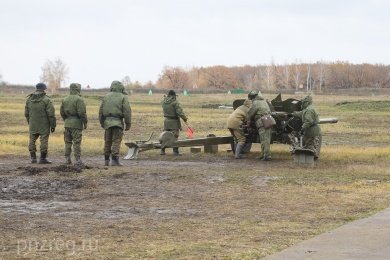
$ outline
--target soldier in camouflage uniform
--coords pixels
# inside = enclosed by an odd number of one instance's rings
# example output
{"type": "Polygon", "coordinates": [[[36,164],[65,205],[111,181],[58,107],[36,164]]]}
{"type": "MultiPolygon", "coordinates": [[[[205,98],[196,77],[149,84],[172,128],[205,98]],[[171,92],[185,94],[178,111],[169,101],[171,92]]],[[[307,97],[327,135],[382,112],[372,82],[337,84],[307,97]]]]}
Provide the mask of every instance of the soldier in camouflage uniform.
{"type": "Polygon", "coordinates": [[[322,138],[321,129],[319,125],[319,116],[312,104],[312,97],[309,95],[301,100],[302,104],[302,110],[293,112],[290,116],[301,118],[302,122],[301,134],[303,137],[303,148],[309,149],[314,152],[314,158],[317,160],[320,154],[321,144],[322,138]]]}
{"type": "Polygon", "coordinates": [[[270,151],[271,133],[271,128],[265,129],[262,124],[260,118],[265,115],[270,115],[271,111],[269,106],[267,102],[263,97],[260,91],[259,92],[255,91],[251,91],[248,95],[248,99],[252,100],[252,105],[248,112],[248,114],[250,121],[255,122],[259,134],[261,145],[262,154],[260,157],[261,160],[266,161],[270,161],[271,159],[270,151]]]}
{"type": "Polygon", "coordinates": [[[119,161],[120,146],[123,136],[123,130],[128,131],[131,126],[131,109],[127,94],[122,83],[118,81],[113,81],[110,88],[110,92],[104,97],[99,110],[99,119],[101,127],[105,129],[105,134],[104,138],[105,142],[104,149],[105,165],[108,166],[110,161],[110,154],[112,158],[111,166],[123,166],[119,161]]]}
{"type": "Polygon", "coordinates": [[[69,165],[71,162],[72,143],[74,150],[74,157],[77,165],[81,166],[82,162],[80,158],[81,156],[81,151],[82,131],[87,128],[87,121],[86,106],[83,99],[80,95],[81,89],[81,85],[77,83],[71,83],[70,86],[70,95],[69,95],[63,99],[60,109],[60,114],[64,121],[64,125],[65,129],[64,133],[65,151],[65,163],[69,165]]]}
{"type": "Polygon", "coordinates": [[[36,91],[28,96],[25,107],[25,115],[27,122],[29,125],[29,148],[31,159],[31,163],[37,163],[36,151],[36,140],[40,137],[40,150],[41,154],[39,162],[41,164],[47,164],[52,162],[47,160],[49,135],[55,131],[56,124],[55,111],[54,107],[50,99],[46,94],[45,91],[47,88],[44,83],[38,83],[36,86],[36,91]]]}
{"type": "Polygon", "coordinates": [[[230,115],[227,121],[227,127],[233,136],[235,144],[235,159],[241,159],[244,151],[246,147],[246,138],[244,134],[244,131],[242,127],[243,125],[247,125],[248,120],[249,122],[248,112],[252,104],[252,101],[248,99],[244,101],[243,105],[240,106],[233,111],[230,115]]]}
{"type": "MultiPolygon", "coordinates": [[[[165,95],[161,103],[163,109],[164,117],[164,131],[168,131],[172,132],[175,138],[178,139],[180,130],[181,130],[181,126],[180,117],[185,122],[187,122],[187,117],[183,111],[180,104],[176,99],[176,94],[174,90],[170,90],[166,96],[165,95]]],[[[180,155],[178,147],[173,147],[173,155],[180,155]]],[[[160,152],[161,155],[165,155],[165,148],[162,148],[160,152]]]]}

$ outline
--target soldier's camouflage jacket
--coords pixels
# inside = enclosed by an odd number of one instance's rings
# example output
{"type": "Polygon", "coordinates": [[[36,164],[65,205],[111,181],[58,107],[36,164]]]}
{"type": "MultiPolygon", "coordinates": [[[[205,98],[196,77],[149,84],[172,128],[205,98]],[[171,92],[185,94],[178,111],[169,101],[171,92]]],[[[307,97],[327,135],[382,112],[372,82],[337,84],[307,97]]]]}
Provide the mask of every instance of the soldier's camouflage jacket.
{"type": "Polygon", "coordinates": [[[176,96],[172,96],[168,95],[169,96],[164,96],[164,97],[161,103],[163,109],[164,117],[164,129],[166,130],[171,129],[169,130],[181,129],[181,125],[180,118],[182,118],[185,122],[187,121],[187,117],[183,111],[180,104],[176,99],[176,96]]]}
{"type": "Polygon", "coordinates": [[[110,92],[104,97],[99,110],[99,121],[102,127],[105,129],[116,126],[124,129],[124,123],[128,130],[131,126],[131,110],[129,100],[122,83],[118,81],[113,81],[110,88],[110,92]]]}
{"type": "Polygon", "coordinates": [[[297,111],[292,114],[296,117],[300,117],[302,121],[302,129],[304,133],[304,136],[308,138],[313,137],[320,135],[321,135],[321,130],[319,124],[319,116],[314,107],[312,104],[312,98],[311,96],[307,96],[301,100],[302,102],[302,111],[297,111]]]}
{"type": "Polygon", "coordinates": [[[50,134],[50,128],[55,128],[56,126],[55,110],[53,105],[50,99],[43,90],[36,90],[33,94],[28,95],[25,106],[25,116],[27,121],[29,125],[29,130],[30,134],[42,134],[40,135],[50,134]]]}
{"type": "Polygon", "coordinates": [[[81,89],[81,85],[73,82],[70,86],[70,95],[64,98],[61,105],[60,110],[60,114],[64,121],[64,128],[70,128],[83,129],[84,125],[87,125],[88,119],[87,121],[86,107],[85,103],[83,99],[80,95],[81,89]]]}

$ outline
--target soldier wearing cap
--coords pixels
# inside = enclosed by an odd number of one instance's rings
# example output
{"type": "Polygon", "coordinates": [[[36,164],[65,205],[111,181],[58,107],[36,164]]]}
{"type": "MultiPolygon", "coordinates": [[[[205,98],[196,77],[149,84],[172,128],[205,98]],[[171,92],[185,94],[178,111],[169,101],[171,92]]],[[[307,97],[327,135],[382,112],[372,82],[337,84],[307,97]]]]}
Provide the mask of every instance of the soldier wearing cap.
{"type": "Polygon", "coordinates": [[[86,106],[83,99],[80,95],[81,89],[81,85],[77,83],[71,83],[70,86],[70,95],[66,96],[62,101],[60,109],[60,114],[64,121],[64,125],[65,129],[64,133],[65,151],[65,164],[72,164],[71,158],[72,146],[73,146],[76,165],[80,166],[83,165],[81,158],[81,147],[82,135],[83,129],[87,129],[87,121],[86,106]]]}
{"type": "Polygon", "coordinates": [[[263,97],[261,91],[251,91],[248,95],[248,99],[252,100],[252,105],[248,112],[248,114],[250,121],[255,122],[259,134],[261,145],[262,154],[260,157],[261,160],[266,161],[270,161],[271,159],[270,151],[271,133],[271,128],[266,129],[263,127],[260,117],[271,114],[270,108],[267,102],[263,97]]]}
{"type": "Polygon", "coordinates": [[[47,160],[49,135],[55,131],[56,125],[55,110],[50,98],[46,95],[45,91],[48,87],[43,83],[38,83],[36,86],[36,91],[28,96],[26,101],[25,108],[25,115],[27,122],[29,125],[29,150],[31,158],[31,163],[37,163],[36,150],[36,140],[40,137],[40,152],[41,154],[39,162],[41,164],[48,164],[52,161],[47,160]]]}
{"type": "MultiPolygon", "coordinates": [[[[183,111],[180,104],[177,100],[177,96],[174,90],[169,90],[168,94],[163,96],[164,97],[161,103],[163,109],[164,119],[164,131],[168,131],[172,132],[176,140],[178,139],[180,130],[181,130],[181,125],[180,118],[185,122],[187,122],[187,117],[183,111]]],[[[173,147],[173,155],[180,155],[178,147],[173,147]]],[[[165,148],[161,148],[160,155],[165,155],[165,148]]]]}

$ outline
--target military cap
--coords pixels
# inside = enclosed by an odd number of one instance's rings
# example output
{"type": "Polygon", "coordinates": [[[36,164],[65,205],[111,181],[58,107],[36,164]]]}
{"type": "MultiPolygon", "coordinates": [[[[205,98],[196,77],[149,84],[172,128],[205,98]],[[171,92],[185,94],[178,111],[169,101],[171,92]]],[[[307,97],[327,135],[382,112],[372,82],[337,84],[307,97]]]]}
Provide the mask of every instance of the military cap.
{"type": "Polygon", "coordinates": [[[174,90],[169,90],[168,95],[169,96],[177,96],[174,90]]]}
{"type": "Polygon", "coordinates": [[[36,89],[39,90],[46,90],[47,88],[46,84],[42,83],[38,83],[37,85],[36,83],[36,89]]]}
{"type": "Polygon", "coordinates": [[[248,97],[249,98],[250,97],[254,97],[258,95],[258,91],[253,90],[249,92],[248,97]]]}

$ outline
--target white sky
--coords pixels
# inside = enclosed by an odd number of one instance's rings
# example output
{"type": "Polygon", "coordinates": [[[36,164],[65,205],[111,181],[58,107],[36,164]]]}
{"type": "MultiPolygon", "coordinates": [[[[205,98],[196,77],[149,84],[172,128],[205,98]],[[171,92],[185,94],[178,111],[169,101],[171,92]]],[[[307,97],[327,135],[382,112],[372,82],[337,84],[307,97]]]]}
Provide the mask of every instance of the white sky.
{"type": "Polygon", "coordinates": [[[0,0],[0,73],[5,81],[16,84],[28,84],[35,85],[39,81],[42,66],[47,59],[53,60],[58,57],[69,67],[69,77],[66,83],[76,82],[94,87],[105,87],[110,85],[113,80],[122,80],[127,74],[132,81],[155,81],[165,65],[183,67],[221,65],[231,66],[269,64],[272,60],[278,64],[297,62],[335,61],[340,60],[356,63],[377,63],[390,64],[390,1],[386,0],[159,0],[0,0]]]}

